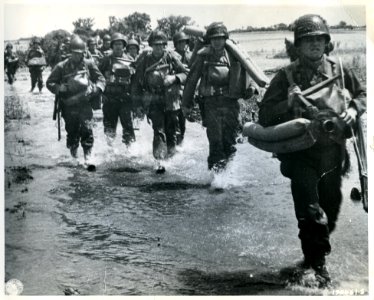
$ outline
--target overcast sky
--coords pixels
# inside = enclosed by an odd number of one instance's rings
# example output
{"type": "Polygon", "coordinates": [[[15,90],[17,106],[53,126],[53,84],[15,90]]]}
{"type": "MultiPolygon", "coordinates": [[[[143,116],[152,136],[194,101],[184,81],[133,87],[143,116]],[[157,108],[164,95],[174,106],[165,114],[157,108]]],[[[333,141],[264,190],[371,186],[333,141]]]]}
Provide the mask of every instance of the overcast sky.
{"type": "MultiPolygon", "coordinates": [[[[176,4],[129,4],[125,1],[107,4],[99,1],[84,1],[80,0],[74,1],[67,0],[63,1],[33,1],[37,4],[30,4],[31,1],[24,0],[15,4],[4,3],[4,39],[9,40],[33,36],[31,35],[43,36],[50,31],[58,29],[64,29],[71,32],[73,28],[72,22],[80,18],[93,17],[95,22],[94,29],[109,27],[109,16],[124,17],[135,12],[146,13],[150,15],[152,28],[157,27],[157,19],[171,15],[178,15],[189,16],[201,27],[205,26],[214,21],[223,21],[230,30],[250,26],[258,27],[282,23],[290,24],[299,16],[309,13],[317,13],[324,17],[330,25],[338,24],[341,20],[353,25],[365,25],[365,6],[344,6],[340,5],[330,6],[316,5],[319,1],[308,1],[312,6],[305,6],[296,5],[288,6],[279,4],[280,2],[273,1],[273,5],[256,5],[245,0],[240,3],[250,3],[246,5],[240,4],[217,4],[191,5],[192,1],[185,1],[175,0],[168,3],[178,3],[176,4]]],[[[337,0],[329,3],[343,3],[337,0]]]]}

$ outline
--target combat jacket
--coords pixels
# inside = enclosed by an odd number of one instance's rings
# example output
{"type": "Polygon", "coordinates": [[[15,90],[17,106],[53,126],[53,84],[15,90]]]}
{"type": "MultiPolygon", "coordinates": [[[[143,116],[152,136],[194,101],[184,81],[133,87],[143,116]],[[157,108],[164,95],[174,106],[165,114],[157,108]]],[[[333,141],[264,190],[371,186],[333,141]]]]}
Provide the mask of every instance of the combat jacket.
{"type": "MultiPolygon", "coordinates": [[[[291,72],[295,84],[299,86],[302,91],[323,81],[339,73],[340,69],[339,63],[333,58],[324,55],[320,63],[316,66],[304,59],[298,59],[290,65],[278,72],[271,82],[259,106],[259,123],[263,126],[270,126],[285,122],[296,118],[292,109],[288,107],[288,90],[290,84],[286,68],[291,72]]],[[[343,86],[342,82],[336,81],[329,87],[324,89],[326,93],[323,96],[324,91],[318,92],[311,103],[321,110],[327,109],[332,109],[338,114],[345,110],[345,107],[353,107],[357,110],[358,116],[362,115],[366,110],[366,91],[352,71],[343,67],[344,77],[344,86],[350,92],[352,100],[348,103],[344,103],[343,97],[334,97],[334,103],[328,103],[332,101],[328,96],[333,93],[335,89],[338,90],[343,86]]],[[[311,94],[310,98],[313,99],[311,94]]]]}
{"type": "Polygon", "coordinates": [[[192,55],[192,52],[188,50],[186,50],[182,53],[181,53],[176,50],[174,51],[180,55],[180,57],[179,57],[181,62],[185,65],[185,67],[189,68],[190,66],[191,59],[192,55]]]}
{"type": "MultiPolygon", "coordinates": [[[[68,84],[68,91],[60,96],[65,97],[69,97],[77,94],[83,91],[79,91],[79,84],[74,82],[73,78],[81,78],[83,83],[85,78],[89,80],[87,81],[93,83],[103,92],[105,88],[105,79],[104,77],[92,60],[82,59],[82,61],[77,64],[73,63],[72,59],[70,58],[57,64],[51,73],[46,83],[47,88],[54,94],[59,94],[59,89],[61,84],[68,84]]],[[[82,88],[84,93],[85,90],[82,88]]]]}
{"type": "Polygon", "coordinates": [[[40,46],[39,46],[35,48],[33,47],[29,49],[26,57],[26,61],[28,61],[33,58],[38,57],[42,57],[44,56],[44,52],[40,46]]]}
{"type": "Polygon", "coordinates": [[[189,108],[194,107],[194,96],[196,87],[200,78],[199,92],[199,96],[203,97],[222,96],[234,99],[240,98],[244,96],[246,90],[250,84],[249,78],[245,70],[237,60],[225,49],[223,51],[220,55],[215,55],[212,46],[207,46],[198,51],[197,56],[192,65],[191,70],[188,76],[183,95],[183,102],[182,106],[189,108]]]}
{"type": "Polygon", "coordinates": [[[112,49],[110,48],[106,49],[103,47],[102,46],[99,50],[103,55],[104,57],[108,56],[112,54],[112,49]]]}
{"type": "Polygon", "coordinates": [[[112,96],[123,98],[123,96],[129,96],[132,76],[134,75],[135,71],[134,67],[132,65],[134,61],[132,57],[124,53],[119,57],[114,56],[113,53],[111,55],[104,57],[102,61],[99,66],[99,70],[101,71],[104,76],[106,80],[106,85],[105,94],[114,97],[112,96]]]}
{"type": "Polygon", "coordinates": [[[159,102],[159,104],[164,105],[166,110],[176,110],[180,109],[180,102],[179,97],[180,85],[184,84],[186,80],[188,71],[178,58],[175,53],[167,50],[165,50],[163,56],[158,59],[155,58],[151,50],[141,53],[136,62],[136,71],[132,85],[131,92],[135,106],[142,106],[146,108],[151,102],[159,102]],[[164,86],[164,78],[169,75],[175,75],[178,80],[170,86],[164,86]]]}
{"type": "Polygon", "coordinates": [[[99,64],[101,60],[104,56],[100,51],[96,49],[94,52],[92,52],[88,50],[89,54],[90,53],[92,58],[96,64],[96,65],[100,65],[99,64]]]}
{"type": "Polygon", "coordinates": [[[12,53],[5,52],[4,55],[4,68],[9,72],[15,72],[15,71],[18,67],[19,63],[19,59],[16,54],[12,52],[12,53]]]}

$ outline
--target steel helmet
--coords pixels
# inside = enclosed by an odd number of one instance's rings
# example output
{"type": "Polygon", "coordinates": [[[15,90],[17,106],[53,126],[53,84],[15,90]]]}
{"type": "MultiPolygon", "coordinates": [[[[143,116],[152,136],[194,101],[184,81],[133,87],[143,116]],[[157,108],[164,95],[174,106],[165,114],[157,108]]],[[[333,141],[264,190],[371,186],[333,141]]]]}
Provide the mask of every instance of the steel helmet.
{"type": "Polygon", "coordinates": [[[150,46],[157,44],[160,44],[167,45],[168,38],[164,32],[159,30],[156,30],[152,32],[148,39],[148,42],[150,46]]]}
{"type": "Polygon", "coordinates": [[[135,39],[130,39],[128,42],[127,47],[132,46],[136,46],[138,49],[139,51],[140,47],[138,41],[135,39]]]}
{"type": "Polygon", "coordinates": [[[219,37],[223,37],[226,39],[229,37],[227,29],[225,25],[221,22],[214,22],[207,27],[206,35],[206,39],[209,40],[212,38],[219,37]]]}
{"type": "Polygon", "coordinates": [[[12,50],[13,46],[11,43],[8,43],[7,42],[6,49],[11,48],[12,50]]]}
{"type": "Polygon", "coordinates": [[[86,50],[86,46],[84,42],[79,36],[75,36],[71,41],[71,47],[70,45],[71,52],[82,53],[84,53],[86,50]]]}
{"type": "Polygon", "coordinates": [[[40,46],[41,42],[40,38],[35,38],[33,42],[33,44],[39,44],[40,46]]]}
{"type": "Polygon", "coordinates": [[[113,43],[116,41],[122,41],[125,48],[128,43],[126,36],[122,35],[124,34],[118,33],[114,33],[111,38],[111,40],[110,47],[113,48],[113,43]]]}
{"type": "Polygon", "coordinates": [[[181,41],[186,41],[188,44],[188,41],[191,39],[183,32],[180,32],[176,33],[173,37],[173,42],[175,47],[177,43],[181,41]]]}
{"type": "Polygon", "coordinates": [[[110,41],[111,39],[110,35],[109,34],[105,34],[103,37],[103,41],[110,41]]]}
{"type": "Polygon", "coordinates": [[[97,42],[95,38],[91,37],[87,40],[87,45],[93,44],[97,45],[97,42]]]}
{"type": "Polygon", "coordinates": [[[325,20],[321,16],[313,14],[309,14],[301,17],[297,19],[294,23],[294,41],[295,45],[302,37],[311,36],[317,36],[322,35],[326,37],[327,44],[331,39],[328,26],[325,20]]]}

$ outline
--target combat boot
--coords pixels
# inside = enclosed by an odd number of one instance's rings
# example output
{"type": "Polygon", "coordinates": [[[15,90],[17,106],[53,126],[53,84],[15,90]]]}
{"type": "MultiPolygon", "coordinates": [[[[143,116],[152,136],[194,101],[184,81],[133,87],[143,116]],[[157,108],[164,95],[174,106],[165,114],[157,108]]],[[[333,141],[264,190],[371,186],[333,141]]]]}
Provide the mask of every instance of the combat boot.
{"type": "Polygon", "coordinates": [[[70,153],[73,158],[76,159],[78,158],[78,153],[77,155],[78,149],[78,147],[74,147],[70,148],[70,153]]]}
{"type": "Polygon", "coordinates": [[[84,148],[84,160],[85,160],[84,164],[85,166],[88,171],[96,171],[96,167],[93,161],[92,155],[91,150],[92,152],[92,148],[84,148]]]}
{"type": "Polygon", "coordinates": [[[313,268],[315,271],[315,277],[317,281],[319,284],[319,288],[327,288],[331,287],[331,278],[325,265],[322,265],[318,266],[314,266],[313,268]]]}

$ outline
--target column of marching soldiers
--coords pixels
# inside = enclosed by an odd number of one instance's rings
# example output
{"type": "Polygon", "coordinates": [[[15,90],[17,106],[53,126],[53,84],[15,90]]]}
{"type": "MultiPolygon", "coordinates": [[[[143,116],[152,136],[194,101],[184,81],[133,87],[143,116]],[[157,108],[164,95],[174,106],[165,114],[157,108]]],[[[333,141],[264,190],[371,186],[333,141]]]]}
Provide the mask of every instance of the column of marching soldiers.
{"type": "MultiPolygon", "coordinates": [[[[140,52],[139,43],[119,33],[104,37],[103,47],[98,51],[95,39],[89,39],[87,45],[77,36],[66,42],[60,54],[60,62],[54,67],[46,83],[48,89],[54,94],[59,102],[67,133],[67,145],[73,158],[77,158],[77,151],[80,143],[83,149],[85,160],[89,163],[94,140],[92,130],[93,109],[100,109],[102,103],[104,131],[108,144],[112,145],[115,138],[118,119],[122,126],[122,142],[128,146],[135,141],[133,117],[146,116],[153,128],[153,155],[159,163],[155,172],[162,173],[166,171],[161,162],[175,154],[177,145],[182,143],[186,128],[186,121],[191,115],[191,110],[198,104],[209,142],[208,168],[218,172],[224,169],[236,150],[235,145],[240,126],[238,98],[248,98],[254,91],[243,65],[224,47],[229,36],[226,26],[216,22],[208,26],[203,40],[197,40],[192,53],[187,49],[189,38],[182,32],[177,33],[173,39],[175,50],[166,48],[168,40],[164,32],[157,30],[152,32],[148,39],[149,47],[140,52]]],[[[350,169],[346,141],[353,133],[352,129],[366,109],[366,90],[360,83],[352,70],[346,68],[329,54],[332,50],[328,25],[324,19],[317,15],[304,15],[294,22],[294,44],[298,58],[277,73],[270,83],[259,105],[259,124],[271,130],[274,125],[295,124],[301,119],[304,123],[312,121],[318,124],[319,135],[312,144],[304,145],[288,145],[290,152],[275,151],[281,163],[281,173],[291,179],[291,188],[304,259],[296,265],[301,274],[311,268],[320,287],[330,287],[331,280],[325,264],[325,256],[331,252],[329,237],[335,227],[342,201],[341,184],[343,175],[350,169]],[[310,105],[303,97],[303,92],[323,84],[324,88],[307,95],[314,105],[310,105]]],[[[10,45],[5,56],[9,83],[13,83],[15,70],[11,63],[15,58],[10,45]]],[[[40,90],[43,86],[40,67],[29,64],[33,91],[37,82],[40,90]]],[[[29,60],[43,56],[39,41],[35,39],[33,47],[28,53],[29,60]]],[[[301,130],[286,126],[286,134],[301,130]]]]}

